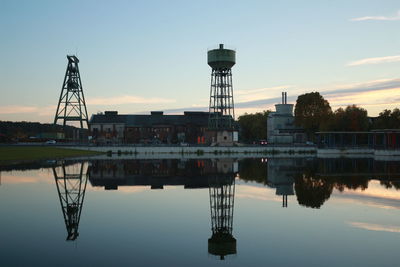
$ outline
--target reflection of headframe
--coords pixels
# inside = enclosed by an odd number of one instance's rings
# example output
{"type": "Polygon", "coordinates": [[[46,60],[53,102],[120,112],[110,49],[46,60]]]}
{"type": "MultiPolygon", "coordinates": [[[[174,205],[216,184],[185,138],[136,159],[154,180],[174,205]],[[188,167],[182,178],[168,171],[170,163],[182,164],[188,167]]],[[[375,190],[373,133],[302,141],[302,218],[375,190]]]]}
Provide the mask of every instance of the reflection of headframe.
{"type": "Polygon", "coordinates": [[[84,174],[84,169],[87,165],[83,163],[77,163],[71,166],[66,166],[63,164],[60,168],[53,167],[53,173],[62,210],[65,224],[67,231],[67,241],[74,241],[79,235],[78,229],[82,210],[83,204],[87,183],[87,172],[84,174]]]}

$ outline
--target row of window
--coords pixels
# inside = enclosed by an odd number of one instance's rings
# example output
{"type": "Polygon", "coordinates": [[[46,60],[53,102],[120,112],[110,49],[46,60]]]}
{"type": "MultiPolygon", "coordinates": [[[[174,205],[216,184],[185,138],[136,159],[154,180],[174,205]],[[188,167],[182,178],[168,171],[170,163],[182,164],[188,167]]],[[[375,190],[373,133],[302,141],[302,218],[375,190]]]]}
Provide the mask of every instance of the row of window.
{"type": "Polygon", "coordinates": [[[150,132],[169,132],[170,130],[170,128],[168,127],[160,127],[156,128],[144,127],[131,127],[126,129],[128,130],[126,131],[131,132],[141,132],[145,131],[150,132]]]}

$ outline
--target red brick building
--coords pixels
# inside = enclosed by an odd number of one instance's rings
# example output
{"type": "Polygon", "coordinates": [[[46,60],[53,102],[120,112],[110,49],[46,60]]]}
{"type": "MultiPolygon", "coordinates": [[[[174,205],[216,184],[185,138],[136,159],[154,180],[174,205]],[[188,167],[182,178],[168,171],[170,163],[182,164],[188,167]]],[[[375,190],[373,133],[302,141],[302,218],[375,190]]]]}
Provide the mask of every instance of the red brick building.
{"type": "Polygon", "coordinates": [[[135,144],[177,144],[181,143],[200,144],[204,144],[209,142],[206,131],[207,131],[209,112],[185,112],[181,115],[164,115],[162,111],[154,111],[149,115],[122,115],[115,111],[107,111],[103,114],[96,114],[91,116],[90,123],[90,131],[94,142],[102,144],[128,143],[135,144]]]}

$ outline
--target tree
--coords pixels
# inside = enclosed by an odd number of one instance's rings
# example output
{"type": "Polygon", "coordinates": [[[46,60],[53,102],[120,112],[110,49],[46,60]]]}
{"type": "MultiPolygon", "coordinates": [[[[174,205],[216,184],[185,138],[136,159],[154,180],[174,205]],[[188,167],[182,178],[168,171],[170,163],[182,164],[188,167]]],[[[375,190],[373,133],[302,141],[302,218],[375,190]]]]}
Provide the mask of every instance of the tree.
{"type": "Polygon", "coordinates": [[[399,129],[400,127],[400,111],[397,107],[393,111],[385,109],[385,110],[380,113],[373,123],[372,129],[399,129]]]}
{"type": "Polygon", "coordinates": [[[334,131],[367,131],[369,128],[369,122],[368,115],[366,110],[355,105],[351,105],[346,107],[346,109],[340,108],[336,110],[333,114],[332,119],[327,130],[334,131]]]}
{"type": "Polygon", "coordinates": [[[316,131],[320,130],[322,124],[330,119],[332,112],[331,108],[327,100],[322,97],[319,92],[311,92],[298,96],[296,103],[295,110],[295,124],[303,128],[304,128],[309,137],[310,138],[316,131]]]}
{"type": "Polygon", "coordinates": [[[254,114],[248,114],[246,113],[238,118],[238,122],[240,126],[241,132],[241,137],[242,141],[246,142],[250,142],[258,140],[267,139],[267,122],[268,114],[272,111],[266,110],[268,111],[258,112],[254,114]]]}

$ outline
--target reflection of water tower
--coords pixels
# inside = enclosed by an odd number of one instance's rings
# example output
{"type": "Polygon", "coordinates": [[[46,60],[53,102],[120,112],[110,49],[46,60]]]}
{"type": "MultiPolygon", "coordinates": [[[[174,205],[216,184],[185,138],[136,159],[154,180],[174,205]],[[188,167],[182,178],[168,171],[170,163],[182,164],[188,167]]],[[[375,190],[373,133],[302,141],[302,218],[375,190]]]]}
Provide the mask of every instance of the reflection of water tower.
{"type": "MultiPolygon", "coordinates": [[[[219,44],[219,49],[208,50],[208,65],[212,68],[209,110],[210,113],[209,118],[209,129],[217,131],[217,133],[225,130],[233,130],[234,126],[234,107],[233,94],[232,75],[231,68],[235,65],[236,57],[236,51],[224,48],[223,44],[219,44]]],[[[225,136],[221,136],[223,141],[233,141],[228,138],[232,139],[232,134],[225,136]]]]}
{"type": "Polygon", "coordinates": [[[80,219],[87,183],[87,172],[83,172],[86,167],[85,163],[79,163],[69,166],[62,165],[61,170],[53,167],[53,172],[61,206],[67,232],[67,241],[75,240],[79,235],[78,230],[80,219]]]}
{"type": "Polygon", "coordinates": [[[88,127],[88,118],[84,95],[78,66],[79,60],[76,56],[67,56],[68,62],[65,77],[63,83],[61,92],[54,121],[55,125],[59,119],[63,122],[64,127],[68,121],[76,122],[76,121],[80,123],[80,127],[84,129],[84,122],[86,127],[88,127]]]}
{"type": "Polygon", "coordinates": [[[212,235],[208,240],[208,252],[213,255],[219,256],[222,261],[227,255],[236,254],[236,239],[232,236],[233,226],[234,194],[235,194],[235,174],[231,172],[229,173],[225,173],[217,174],[209,178],[209,185],[210,207],[211,213],[212,235]]]}

